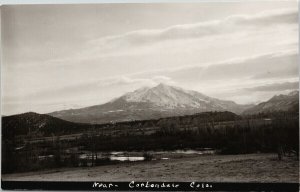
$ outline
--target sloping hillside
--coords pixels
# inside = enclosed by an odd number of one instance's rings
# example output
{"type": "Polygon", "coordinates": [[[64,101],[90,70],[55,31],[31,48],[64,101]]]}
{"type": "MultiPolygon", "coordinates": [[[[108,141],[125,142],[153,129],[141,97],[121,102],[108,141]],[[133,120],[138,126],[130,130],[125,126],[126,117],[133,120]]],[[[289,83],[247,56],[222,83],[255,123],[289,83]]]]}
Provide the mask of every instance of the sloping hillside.
{"type": "Polygon", "coordinates": [[[34,135],[49,136],[53,134],[55,135],[72,133],[77,131],[84,130],[90,126],[86,124],[82,124],[74,123],[59,119],[48,115],[40,114],[32,112],[25,113],[16,115],[2,117],[2,133],[5,138],[11,138],[18,135],[28,135],[29,133],[34,135]]]}
{"type": "Polygon", "coordinates": [[[58,111],[49,114],[49,115],[73,122],[92,123],[105,123],[113,121],[115,122],[137,120],[157,119],[164,117],[187,115],[190,115],[201,112],[214,111],[230,111],[238,114],[240,113],[250,106],[246,105],[239,105],[232,101],[228,101],[216,99],[195,91],[185,90],[181,88],[170,86],[164,84],[160,84],[151,88],[142,88],[124,95],[107,103],[84,108],[58,111]]]}
{"type": "Polygon", "coordinates": [[[268,100],[268,101],[260,103],[257,105],[244,111],[244,114],[253,114],[262,113],[277,112],[282,111],[299,112],[299,91],[294,91],[286,95],[277,95],[268,100]]]}

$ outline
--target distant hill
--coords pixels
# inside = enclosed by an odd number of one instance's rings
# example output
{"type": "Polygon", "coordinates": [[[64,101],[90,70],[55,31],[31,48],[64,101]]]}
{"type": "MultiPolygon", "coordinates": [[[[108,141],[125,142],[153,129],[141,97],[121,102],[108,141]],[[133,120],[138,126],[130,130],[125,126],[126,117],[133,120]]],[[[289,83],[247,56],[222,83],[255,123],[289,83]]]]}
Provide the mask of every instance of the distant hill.
{"type": "Polygon", "coordinates": [[[276,95],[272,97],[272,98],[265,102],[260,103],[246,110],[245,110],[243,114],[249,114],[266,113],[283,111],[298,112],[299,112],[299,91],[293,91],[286,95],[276,95]]]}
{"type": "Polygon", "coordinates": [[[40,114],[32,112],[25,113],[16,115],[2,117],[2,132],[3,138],[11,138],[17,135],[26,135],[29,133],[36,135],[47,136],[62,134],[66,134],[71,133],[78,131],[83,131],[90,126],[86,124],[82,124],[74,123],[59,119],[48,115],[40,114]]]}
{"type": "Polygon", "coordinates": [[[217,122],[228,121],[232,121],[241,119],[241,117],[231,112],[225,111],[223,112],[204,112],[191,115],[166,117],[158,119],[145,120],[137,121],[128,121],[116,123],[102,124],[97,124],[93,125],[89,124],[74,123],[70,122],[46,115],[31,112],[15,115],[10,116],[2,117],[2,133],[4,139],[11,139],[15,136],[24,135],[22,136],[30,135],[34,137],[45,136],[59,135],[79,133],[83,133],[88,130],[92,128],[100,129],[104,128],[108,131],[118,129],[128,131],[128,127],[131,130],[148,127],[159,127],[166,124],[170,125],[175,123],[177,126],[189,124],[191,126],[195,125],[198,123],[217,122]]]}
{"type": "Polygon", "coordinates": [[[73,122],[90,123],[105,123],[113,121],[115,122],[135,120],[139,120],[156,119],[164,117],[187,115],[190,115],[201,112],[214,111],[230,111],[239,114],[251,106],[247,105],[239,105],[232,101],[222,100],[210,97],[195,91],[185,90],[181,88],[170,86],[163,84],[158,84],[160,85],[150,88],[142,88],[124,95],[107,103],[79,109],[74,109],[52,112],[54,113],[49,113],[49,115],[73,122]]]}

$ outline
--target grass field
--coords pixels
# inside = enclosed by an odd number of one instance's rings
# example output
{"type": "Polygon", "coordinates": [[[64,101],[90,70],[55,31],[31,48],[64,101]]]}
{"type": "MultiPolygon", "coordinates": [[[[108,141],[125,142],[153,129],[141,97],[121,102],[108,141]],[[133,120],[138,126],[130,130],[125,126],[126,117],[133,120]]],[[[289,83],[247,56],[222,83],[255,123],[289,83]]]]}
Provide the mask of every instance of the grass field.
{"type": "Polygon", "coordinates": [[[76,168],[69,168],[57,169],[34,172],[11,174],[6,174],[2,175],[2,180],[35,181],[132,181],[196,181],[219,182],[299,182],[299,162],[292,158],[285,158],[281,161],[277,161],[277,154],[249,154],[245,155],[204,155],[200,156],[192,155],[187,155],[169,159],[137,162],[126,162],[113,165],[107,165],[94,167],[76,168]]]}

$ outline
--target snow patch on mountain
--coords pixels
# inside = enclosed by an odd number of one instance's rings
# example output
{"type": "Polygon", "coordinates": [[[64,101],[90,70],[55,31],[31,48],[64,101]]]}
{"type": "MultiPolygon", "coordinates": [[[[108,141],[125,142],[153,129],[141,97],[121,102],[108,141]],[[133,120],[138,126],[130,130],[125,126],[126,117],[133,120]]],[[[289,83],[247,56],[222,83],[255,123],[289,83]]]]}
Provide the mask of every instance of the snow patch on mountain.
{"type": "Polygon", "coordinates": [[[189,91],[181,89],[181,88],[170,86],[163,84],[159,84],[158,86],[151,88],[146,87],[137,90],[126,94],[122,97],[128,102],[149,102],[154,104],[158,106],[162,106],[172,108],[179,107],[184,108],[191,107],[196,108],[201,107],[203,102],[207,102],[206,103],[210,102],[209,97],[193,91],[189,91]]]}
{"type": "Polygon", "coordinates": [[[104,104],[91,106],[74,110],[57,111],[50,114],[50,115],[70,121],[86,123],[104,123],[112,121],[128,121],[132,119],[136,120],[155,119],[163,117],[186,115],[209,111],[230,111],[238,114],[245,110],[249,106],[239,105],[232,101],[222,100],[210,97],[196,91],[189,90],[185,90],[181,88],[162,84],[160,84],[154,87],[144,87],[128,93],[120,97],[114,99],[109,102],[104,104]]]}

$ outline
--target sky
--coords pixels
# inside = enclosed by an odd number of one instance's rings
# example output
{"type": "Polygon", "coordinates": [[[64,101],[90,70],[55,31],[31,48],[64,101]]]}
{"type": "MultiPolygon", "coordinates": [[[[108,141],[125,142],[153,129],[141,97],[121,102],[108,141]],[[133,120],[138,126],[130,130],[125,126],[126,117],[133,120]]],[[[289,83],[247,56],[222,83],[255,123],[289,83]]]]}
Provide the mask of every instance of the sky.
{"type": "Polygon", "coordinates": [[[200,92],[211,97],[234,101],[239,104],[256,103],[267,100],[277,94],[285,94],[299,87],[298,66],[298,9],[297,1],[254,1],[250,2],[223,2],[175,3],[137,4],[133,3],[121,4],[40,5],[5,5],[1,7],[1,33],[2,47],[1,82],[2,114],[9,115],[31,111],[45,113],[66,109],[102,104],[133,90],[146,86],[153,86],[162,83],[200,92]]]}

